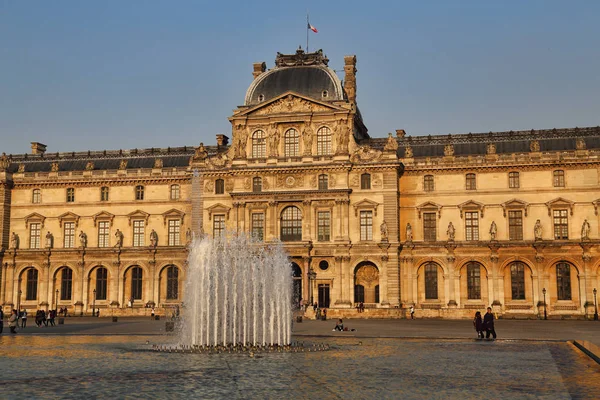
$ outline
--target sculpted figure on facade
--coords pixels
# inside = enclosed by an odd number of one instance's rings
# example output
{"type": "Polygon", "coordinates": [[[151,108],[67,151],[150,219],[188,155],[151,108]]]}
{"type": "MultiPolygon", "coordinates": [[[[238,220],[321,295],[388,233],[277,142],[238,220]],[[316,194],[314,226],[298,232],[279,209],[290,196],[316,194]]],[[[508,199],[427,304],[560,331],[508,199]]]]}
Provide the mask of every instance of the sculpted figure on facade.
{"type": "Polygon", "coordinates": [[[586,148],[586,143],[584,139],[583,138],[579,138],[577,139],[576,140],[576,149],[579,150],[585,150],[586,148]]]}
{"type": "Polygon", "coordinates": [[[275,128],[269,137],[269,156],[272,157],[277,157],[278,153],[280,138],[281,134],[278,128],[276,126],[275,128]]]}
{"type": "Polygon", "coordinates": [[[195,149],[194,159],[197,160],[204,160],[208,157],[208,153],[205,148],[204,144],[201,142],[198,148],[195,149]]]}
{"type": "Polygon", "coordinates": [[[88,240],[86,232],[80,231],[79,238],[80,242],[80,246],[85,249],[86,247],[87,249],[88,240]]]}
{"type": "Polygon", "coordinates": [[[408,242],[412,242],[413,240],[413,235],[412,228],[410,223],[407,223],[406,228],[406,241],[408,242]]]}
{"type": "Polygon", "coordinates": [[[186,236],[186,244],[188,245],[192,242],[193,238],[193,234],[191,228],[188,228],[186,231],[185,238],[186,236]]]}
{"type": "Polygon", "coordinates": [[[86,171],[90,171],[94,170],[94,163],[90,161],[90,162],[87,163],[85,169],[86,171]]]}
{"type": "Polygon", "coordinates": [[[408,144],[405,148],[405,153],[404,157],[407,158],[413,158],[413,151],[411,146],[409,145],[408,144]]]}
{"type": "Polygon", "coordinates": [[[581,232],[581,239],[584,240],[589,240],[589,236],[591,228],[589,222],[585,219],[582,225],[581,232]]]}
{"type": "Polygon", "coordinates": [[[58,172],[59,170],[59,163],[57,162],[53,162],[51,165],[51,172],[58,172]]]}
{"type": "Polygon", "coordinates": [[[156,247],[158,243],[158,236],[155,230],[153,228],[150,234],[150,246],[152,247],[156,247]]]}
{"type": "Polygon", "coordinates": [[[336,154],[347,154],[348,152],[349,134],[349,130],[347,126],[341,122],[336,123],[334,130],[336,141],[336,154]]]}
{"type": "Polygon", "coordinates": [[[449,222],[448,229],[447,227],[447,232],[448,240],[450,241],[454,241],[455,239],[455,229],[452,222],[449,222]]]}
{"type": "Polygon", "coordinates": [[[19,248],[19,235],[12,231],[10,243],[10,248],[15,250],[19,248]]]}
{"type": "Polygon", "coordinates": [[[163,160],[159,158],[155,159],[155,160],[153,168],[158,169],[162,169],[163,167],[163,160]]]}
{"type": "Polygon", "coordinates": [[[18,172],[21,173],[25,172],[25,164],[22,163],[18,165],[18,172]]]}
{"type": "Polygon", "coordinates": [[[247,139],[248,135],[245,129],[242,125],[237,125],[237,126],[233,135],[234,137],[234,146],[233,144],[234,152],[234,158],[239,158],[244,159],[247,155],[246,151],[247,139]]]}
{"type": "Polygon", "coordinates": [[[306,124],[303,133],[303,141],[304,149],[303,154],[306,155],[310,155],[312,154],[313,132],[313,131],[309,124],[306,124]]]}
{"type": "Polygon", "coordinates": [[[451,144],[446,144],[444,148],[444,155],[447,156],[453,156],[454,154],[454,146],[451,144]]]}
{"type": "Polygon", "coordinates": [[[123,242],[124,236],[122,232],[118,229],[117,230],[115,233],[115,241],[116,239],[115,247],[120,248],[123,246],[123,242]]]}
{"type": "Polygon", "coordinates": [[[493,143],[489,143],[487,146],[487,154],[489,155],[496,154],[496,145],[493,143]]]}
{"type": "Polygon", "coordinates": [[[490,228],[489,234],[490,232],[490,238],[492,241],[496,240],[497,231],[497,227],[495,223],[495,221],[492,221],[490,228]]]}
{"type": "Polygon", "coordinates": [[[128,161],[126,160],[122,160],[120,161],[119,170],[125,170],[127,169],[128,161]]]}
{"type": "Polygon", "coordinates": [[[541,240],[542,238],[542,228],[541,221],[538,219],[535,224],[534,227],[534,234],[535,240],[541,240]]]}
{"type": "Polygon", "coordinates": [[[381,224],[380,226],[381,240],[384,241],[388,241],[388,227],[386,221],[384,220],[381,224]]]}
{"type": "Polygon", "coordinates": [[[46,248],[52,248],[53,240],[53,236],[50,231],[48,231],[45,237],[46,241],[46,248]]]}
{"type": "Polygon", "coordinates": [[[392,133],[389,133],[388,137],[385,144],[384,149],[386,151],[396,152],[398,148],[398,144],[397,140],[393,137],[392,133]]]}
{"type": "Polygon", "coordinates": [[[0,172],[3,172],[7,170],[10,164],[10,160],[6,153],[2,153],[2,155],[0,158],[0,172]]]}
{"type": "Polygon", "coordinates": [[[539,152],[540,150],[540,145],[539,141],[535,140],[530,142],[530,151],[533,152],[539,152]]]}

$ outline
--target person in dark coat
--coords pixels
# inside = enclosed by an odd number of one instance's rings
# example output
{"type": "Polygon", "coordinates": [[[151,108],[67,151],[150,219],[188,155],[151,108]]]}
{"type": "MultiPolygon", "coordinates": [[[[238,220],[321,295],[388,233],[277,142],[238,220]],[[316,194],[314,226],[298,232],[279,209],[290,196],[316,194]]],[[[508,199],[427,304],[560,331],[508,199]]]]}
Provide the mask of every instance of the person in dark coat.
{"type": "Polygon", "coordinates": [[[486,332],[486,339],[489,339],[491,333],[493,339],[496,339],[496,334],[494,326],[494,314],[493,316],[491,307],[488,307],[483,319],[483,328],[486,332]]]}
{"type": "Polygon", "coordinates": [[[482,317],[480,311],[477,311],[474,318],[473,323],[478,336],[478,339],[482,339],[484,338],[482,317]]]}

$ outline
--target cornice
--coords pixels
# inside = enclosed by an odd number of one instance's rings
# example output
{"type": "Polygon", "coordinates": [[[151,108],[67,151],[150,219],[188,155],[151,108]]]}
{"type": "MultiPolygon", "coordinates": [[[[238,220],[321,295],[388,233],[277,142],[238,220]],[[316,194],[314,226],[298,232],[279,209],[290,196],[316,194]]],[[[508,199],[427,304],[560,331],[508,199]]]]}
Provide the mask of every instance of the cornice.
{"type": "Polygon", "coordinates": [[[275,196],[287,196],[296,198],[302,196],[314,196],[320,199],[333,196],[337,197],[337,195],[348,195],[352,193],[352,189],[331,189],[327,190],[296,190],[284,191],[254,192],[236,192],[230,193],[232,198],[238,198],[242,197],[247,198],[256,198],[268,200],[275,196]]]}
{"type": "Polygon", "coordinates": [[[600,159],[596,160],[554,160],[550,162],[542,164],[538,162],[524,163],[518,163],[492,164],[485,161],[485,163],[458,164],[456,161],[451,163],[441,163],[433,165],[422,165],[406,164],[404,167],[404,174],[409,175],[417,175],[434,172],[439,175],[459,172],[496,171],[526,171],[545,170],[558,168],[565,169],[590,169],[600,167],[600,159]]]}
{"type": "Polygon", "coordinates": [[[191,183],[191,176],[186,175],[180,176],[164,176],[144,177],[134,178],[130,177],[126,178],[116,177],[104,177],[100,179],[88,179],[77,180],[69,179],[62,180],[58,179],[54,180],[33,180],[23,181],[15,180],[14,185],[15,189],[23,188],[38,187],[93,187],[110,186],[108,187],[137,185],[141,184],[146,185],[172,183],[191,183]]]}

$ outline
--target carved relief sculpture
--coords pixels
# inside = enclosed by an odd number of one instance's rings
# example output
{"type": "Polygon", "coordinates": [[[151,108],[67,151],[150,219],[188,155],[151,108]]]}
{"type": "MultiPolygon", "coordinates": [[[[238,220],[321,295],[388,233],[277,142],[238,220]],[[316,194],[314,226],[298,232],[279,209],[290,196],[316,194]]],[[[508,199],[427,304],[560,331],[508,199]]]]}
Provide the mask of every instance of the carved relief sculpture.
{"type": "Polygon", "coordinates": [[[275,128],[274,130],[268,138],[269,140],[269,157],[276,157],[278,156],[278,152],[280,139],[280,135],[281,135],[278,128],[275,128]]]}
{"type": "Polygon", "coordinates": [[[489,230],[491,241],[497,240],[496,239],[497,231],[497,227],[495,223],[495,221],[492,221],[490,228],[490,232],[489,230]]]}
{"type": "Polygon", "coordinates": [[[492,143],[489,143],[487,146],[487,154],[489,155],[496,154],[496,145],[492,143]]]}
{"type": "Polygon", "coordinates": [[[158,169],[162,169],[163,167],[163,160],[159,158],[155,159],[155,160],[153,168],[158,169]]]}
{"type": "Polygon", "coordinates": [[[125,170],[127,169],[128,161],[126,160],[122,160],[120,161],[119,170],[125,170]]]}
{"type": "Polygon", "coordinates": [[[186,245],[188,245],[192,242],[193,238],[193,234],[191,228],[188,228],[186,231],[185,238],[186,236],[186,245]]]}
{"type": "Polygon", "coordinates": [[[7,153],[2,153],[2,155],[0,158],[0,172],[5,172],[8,168],[10,164],[10,160],[6,154],[7,153]]]}
{"type": "Polygon", "coordinates": [[[534,227],[534,234],[535,240],[542,240],[542,228],[541,221],[538,219],[535,224],[534,227]]]}
{"type": "Polygon", "coordinates": [[[584,240],[589,240],[590,228],[591,230],[590,225],[586,218],[582,224],[581,233],[581,239],[584,240]]]}
{"type": "Polygon", "coordinates": [[[85,249],[86,248],[87,248],[88,239],[87,238],[87,234],[82,231],[80,231],[79,238],[80,242],[80,246],[85,249]]]}
{"type": "Polygon", "coordinates": [[[538,140],[532,140],[530,144],[530,151],[533,152],[539,152],[540,150],[540,144],[538,140]]]}
{"type": "Polygon", "coordinates": [[[90,161],[90,162],[87,163],[85,169],[86,171],[90,171],[94,170],[94,163],[90,161]]]}
{"type": "Polygon", "coordinates": [[[455,239],[455,229],[451,221],[448,226],[447,231],[448,241],[454,241],[455,239]]]}
{"type": "Polygon", "coordinates": [[[214,181],[210,180],[207,180],[205,184],[205,192],[210,193],[214,191],[214,181]]]}
{"type": "Polygon", "coordinates": [[[579,150],[585,150],[586,148],[586,143],[584,139],[583,138],[579,138],[577,139],[576,140],[576,149],[579,150]]]}
{"type": "Polygon", "coordinates": [[[157,246],[158,242],[158,236],[155,230],[153,228],[150,234],[150,246],[154,248],[155,247],[157,246]]]}
{"type": "Polygon", "coordinates": [[[367,145],[364,145],[357,148],[352,155],[351,160],[353,162],[363,162],[376,161],[381,157],[382,153],[381,151],[374,149],[367,145]]]}
{"type": "Polygon", "coordinates": [[[347,126],[340,122],[335,124],[334,132],[336,140],[336,154],[347,154],[348,152],[349,135],[349,131],[347,126]]]}
{"type": "Polygon", "coordinates": [[[19,248],[19,235],[12,231],[10,243],[10,248],[15,250],[19,248]]]}
{"type": "Polygon", "coordinates": [[[53,235],[48,231],[45,237],[46,241],[46,248],[52,248],[53,242],[53,235]]]}
{"type": "Polygon", "coordinates": [[[117,229],[115,233],[115,238],[116,242],[115,247],[120,248],[123,246],[123,242],[124,236],[122,232],[118,229],[117,229]]]}
{"type": "Polygon", "coordinates": [[[384,220],[381,224],[380,226],[381,240],[385,242],[389,241],[388,240],[388,227],[386,221],[384,220]]]}
{"type": "Polygon", "coordinates": [[[410,223],[407,223],[406,228],[406,240],[407,242],[411,242],[413,241],[413,237],[412,228],[410,223]]]}
{"type": "Polygon", "coordinates": [[[234,152],[234,158],[238,158],[245,159],[247,155],[246,151],[247,139],[247,134],[245,130],[242,125],[237,125],[237,126],[233,134],[234,138],[234,142],[233,146],[234,152]]]}
{"type": "Polygon", "coordinates": [[[51,164],[51,172],[58,172],[59,170],[59,163],[57,162],[55,162],[51,164]]]}
{"type": "Polygon", "coordinates": [[[22,164],[19,164],[18,168],[18,172],[21,173],[25,172],[25,165],[21,163],[22,164]]]}
{"type": "Polygon", "coordinates": [[[447,156],[453,156],[454,154],[454,148],[452,144],[448,144],[444,146],[444,155],[447,156]]]}
{"type": "Polygon", "coordinates": [[[407,145],[405,148],[405,153],[404,157],[407,158],[413,158],[413,151],[411,146],[407,145]]]}
{"type": "Polygon", "coordinates": [[[303,155],[308,156],[312,154],[313,132],[309,124],[308,126],[308,123],[305,127],[303,134],[303,143],[304,147],[303,151],[303,155]]]}
{"type": "Polygon", "coordinates": [[[201,142],[198,148],[195,149],[195,153],[192,160],[197,161],[195,160],[199,161],[204,160],[208,157],[208,153],[205,148],[204,144],[201,142]]]}
{"type": "Polygon", "coordinates": [[[389,133],[384,148],[385,151],[396,152],[398,148],[398,144],[397,140],[393,137],[392,133],[389,133]]]}

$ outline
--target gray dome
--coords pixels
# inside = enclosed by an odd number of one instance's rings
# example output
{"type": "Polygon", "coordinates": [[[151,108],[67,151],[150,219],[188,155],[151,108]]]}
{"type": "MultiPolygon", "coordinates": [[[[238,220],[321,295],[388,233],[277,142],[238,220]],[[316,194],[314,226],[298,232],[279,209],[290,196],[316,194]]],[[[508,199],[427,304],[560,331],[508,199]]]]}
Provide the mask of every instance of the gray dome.
{"type": "Polygon", "coordinates": [[[246,94],[245,105],[255,105],[274,98],[289,91],[295,92],[302,95],[323,101],[344,100],[344,94],[340,80],[332,69],[327,67],[327,60],[321,52],[305,54],[301,50],[294,55],[288,55],[278,54],[275,68],[259,75],[251,84],[246,94]]]}

